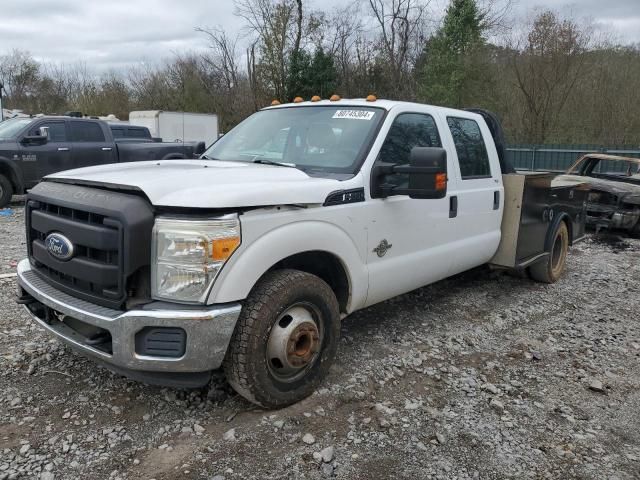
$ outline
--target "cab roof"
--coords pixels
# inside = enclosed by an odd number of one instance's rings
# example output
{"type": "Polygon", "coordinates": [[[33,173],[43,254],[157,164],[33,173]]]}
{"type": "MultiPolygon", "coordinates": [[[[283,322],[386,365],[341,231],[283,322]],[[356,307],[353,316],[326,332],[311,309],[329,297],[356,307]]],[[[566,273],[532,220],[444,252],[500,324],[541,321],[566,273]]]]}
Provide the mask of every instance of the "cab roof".
{"type": "Polygon", "coordinates": [[[369,101],[364,98],[358,98],[354,99],[342,99],[333,101],[326,99],[315,101],[308,100],[295,103],[285,103],[266,107],[261,110],[277,109],[282,108],[318,106],[353,106],[373,108],[382,108],[388,111],[395,107],[402,106],[417,106],[424,107],[426,106],[449,115],[463,113],[467,116],[472,117],[476,116],[480,117],[478,114],[468,111],[437,106],[415,102],[398,101],[383,99],[377,99],[374,101],[369,101]]]}

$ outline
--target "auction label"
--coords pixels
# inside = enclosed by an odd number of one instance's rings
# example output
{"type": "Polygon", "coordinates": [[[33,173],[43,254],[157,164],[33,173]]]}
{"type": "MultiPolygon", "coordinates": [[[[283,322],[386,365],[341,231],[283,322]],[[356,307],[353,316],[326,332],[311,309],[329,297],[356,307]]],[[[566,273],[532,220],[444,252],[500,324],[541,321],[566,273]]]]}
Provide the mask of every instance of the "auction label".
{"type": "Polygon", "coordinates": [[[357,110],[337,110],[334,114],[332,118],[343,119],[349,119],[370,120],[374,117],[375,113],[371,111],[357,110]]]}

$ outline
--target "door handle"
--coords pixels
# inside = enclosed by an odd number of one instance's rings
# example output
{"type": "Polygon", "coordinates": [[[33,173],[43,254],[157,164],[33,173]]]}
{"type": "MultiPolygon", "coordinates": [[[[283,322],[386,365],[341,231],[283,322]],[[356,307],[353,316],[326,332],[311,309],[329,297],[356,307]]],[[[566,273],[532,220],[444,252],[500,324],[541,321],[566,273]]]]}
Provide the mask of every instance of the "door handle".
{"type": "Polygon", "coordinates": [[[498,191],[494,191],[493,206],[493,210],[497,210],[499,209],[500,201],[500,192],[498,191]]]}
{"type": "Polygon", "coordinates": [[[57,150],[62,152],[67,151],[69,151],[69,148],[67,147],[58,147],[58,149],[57,150]]]}
{"type": "Polygon", "coordinates": [[[450,200],[449,218],[453,218],[457,217],[458,209],[458,197],[456,196],[452,196],[451,195],[450,200]]]}
{"type": "Polygon", "coordinates": [[[112,151],[112,148],[110,147],[102,147],[102,149],[100,150],[105,151],[112,151]]]}

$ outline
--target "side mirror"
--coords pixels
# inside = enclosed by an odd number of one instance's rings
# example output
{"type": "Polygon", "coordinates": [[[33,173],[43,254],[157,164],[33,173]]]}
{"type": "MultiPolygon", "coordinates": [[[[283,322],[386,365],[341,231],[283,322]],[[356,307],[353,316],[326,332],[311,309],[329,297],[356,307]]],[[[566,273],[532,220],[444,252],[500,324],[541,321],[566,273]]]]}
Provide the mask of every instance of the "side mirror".
{"type": "Polygon", "coordinates": [[[377,198],[384,198],[395,195],[406,195],[414,199],[436,199],[445,197],[447,190],[447,157],[445,149],[437,147],[415,147],[410,151],[410,165],[398,165],[382,162],[375,165],[372,172],[372,182],[373,186],[372,197],[377,198]],[[391,174],[408,174],[408,184],[406,188],[384,183],[384,177],[391,174]]]}
{"type": "Polygon", "coordinates": [[[49,127],[43,126],[39,128],[39,135],[32,135],[26,136],[22,138],[21,142],[28,145],[43,145],[47,143],[49,139],[49,127]]]}

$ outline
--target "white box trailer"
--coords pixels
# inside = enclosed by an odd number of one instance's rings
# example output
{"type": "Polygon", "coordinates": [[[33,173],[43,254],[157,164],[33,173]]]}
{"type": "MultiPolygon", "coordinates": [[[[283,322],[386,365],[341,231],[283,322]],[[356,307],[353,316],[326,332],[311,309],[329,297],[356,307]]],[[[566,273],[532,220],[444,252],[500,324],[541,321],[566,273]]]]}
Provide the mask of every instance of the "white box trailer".
{"type": "Polygon", "coordinates": [[[155,110],[147,111],[134,111],[129,114],[129,124],[134,125],[148,127],[152,136],[160,138],[166,142],[185,142],[204,141],[207,146],[213,143],[218,137],[218,119],[216,114],[206,114],[182,112],[174,112],[155,110]]]}

